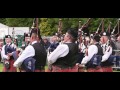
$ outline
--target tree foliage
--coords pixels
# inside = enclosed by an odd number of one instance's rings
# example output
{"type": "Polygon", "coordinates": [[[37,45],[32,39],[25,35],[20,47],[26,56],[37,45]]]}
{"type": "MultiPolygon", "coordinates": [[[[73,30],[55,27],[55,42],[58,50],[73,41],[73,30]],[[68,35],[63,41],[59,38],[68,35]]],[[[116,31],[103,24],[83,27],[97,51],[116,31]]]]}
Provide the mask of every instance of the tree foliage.
{"type": "MultiPolygon", "coordinates": [[[[53,35],[57,32],[58,28],[59,18],[39,18],[39,27],[41,31],[41,34],[46,36],[49,35],[53,35]]],[[[0,18],[0,23],[2,23],[12,27],[31,27],[33,23],[33,19],[35,18],[0,18]]],[[[66,32],[68,28],[78,28],[79,24],[79,22],[80,20],[82,25],[89,19],[87,18],[62,18],[61,17],[63,26],[62,28],[62,32],[64,33],[66,32]]],[[[93,18],[89,25],[88,24],[88,28],[90,32],[95,31],[96,31],[100,23],[102,18],[93,18]]],[[[113,29],[118,19],[119,18],[105,18],[104,21],[104,29],[106,30],[109,24],[109,22],[113,23],[111,24],[111,28],[113,29]]]]}
{"type": "Polygon", "coordinates": [[[33,18],[6,18],[6,25],[13,27],[28,27],[32,26],[33,18]]]}

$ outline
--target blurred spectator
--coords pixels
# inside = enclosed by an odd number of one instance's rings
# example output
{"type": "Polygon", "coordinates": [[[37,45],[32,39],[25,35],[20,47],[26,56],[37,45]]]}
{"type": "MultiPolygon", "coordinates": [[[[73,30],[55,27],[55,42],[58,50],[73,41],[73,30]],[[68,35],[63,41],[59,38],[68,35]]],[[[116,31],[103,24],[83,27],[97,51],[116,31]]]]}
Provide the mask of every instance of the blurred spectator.
{"type": "MultiPolygon", "coordinates": [[[[119,67],[120,67],[120,34],[117,38],[116,46],[118,51],[115,52],[116,58],[116,66],[119,67]]],[[[120,69],[116,69],[119,70],[120,70],[120,69]]]]}
{"type": "MultiPolygon", "coordinates": [[[[120,50],[120,34],[117,39],[117,40],[116,44],[117,50],[120,50]]],[[[117,53],[116,51],[116,56],[120,56],[120,51],[118,51],[117,53]]]]}
{"type": "Polygon", "coordinates": [[[43,39],[45,47],[46,51],[47,50],[51,43],[49,41],[45,36],[43,39]]]}
{"type": "Polygon", "coordinates": [[[51,39],[51,43],[49,49],[50,54],[52,52],[56,49],[59,44],[58,39],[57,41],[57,36],[53,36],[51,39]]]}

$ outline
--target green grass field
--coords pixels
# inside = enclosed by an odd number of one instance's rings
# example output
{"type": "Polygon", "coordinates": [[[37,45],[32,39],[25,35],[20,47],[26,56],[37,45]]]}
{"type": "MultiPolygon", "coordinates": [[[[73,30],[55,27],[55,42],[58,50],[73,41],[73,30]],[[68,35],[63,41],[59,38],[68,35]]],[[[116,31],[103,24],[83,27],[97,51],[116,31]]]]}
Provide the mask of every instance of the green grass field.
{"type": "Polygon", "coordinates": [[[0,72],[2,72],[3,66],[2,62],[1,64],[0,62],[0,72]]]}
{"type": "MultiPolygon", "coordinates": [[[[0,72],[2,72],[3,68],[3,63],[0,63],[0,72]]],[[[45,66],[45,70],[49,69],[48,68],[48,66],[45,66]]]]}

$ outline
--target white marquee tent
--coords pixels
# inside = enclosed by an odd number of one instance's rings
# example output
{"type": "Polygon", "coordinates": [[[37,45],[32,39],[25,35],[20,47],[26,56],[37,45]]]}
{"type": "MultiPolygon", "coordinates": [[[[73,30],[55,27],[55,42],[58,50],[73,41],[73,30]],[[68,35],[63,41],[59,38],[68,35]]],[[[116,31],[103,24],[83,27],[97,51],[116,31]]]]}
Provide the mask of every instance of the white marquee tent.
{"type": "Polygon", "coordinates": [[[2,38],[6,35],[11,35],[12,37],[14,31],[14,35],[24,35],[24,33],[28,33],[29,31],[29,27],[10,27],[5,25],[1,23],[0,24],[0,39],[4,39],[2,38]]]}

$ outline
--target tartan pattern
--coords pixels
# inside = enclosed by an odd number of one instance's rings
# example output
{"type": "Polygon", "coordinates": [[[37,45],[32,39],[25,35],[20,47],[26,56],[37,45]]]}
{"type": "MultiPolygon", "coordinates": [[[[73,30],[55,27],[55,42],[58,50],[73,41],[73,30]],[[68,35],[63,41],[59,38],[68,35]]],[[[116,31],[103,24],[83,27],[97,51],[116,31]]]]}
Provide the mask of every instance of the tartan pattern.
{"type": "Polygon", "coordinates": [[[88,67],[87,72],[103,72],[102,68],[99,66],[95,68],[89,68],[88,67]]]}
{"type": "Polygon", "coordinates": [[[71,68],[67,68],[63,69],[59,67],[55,66],[52,66],[52,72],[78,72],[78,68],[79,67],[75,66],[71,68]]]}
{"type": "Polygon", "coordinates": [[[107,67],[102,67],[103,72],[113,72],[112,66],[105,66],[107,67]]]}
{"type": "Polygon", "coordinates": [[[4,65],[3,72],[17,72],[17,71],[16,67],[13,67],[14,61],[15,60],[9,60],[10,64],[10,68],[8,69],[7,70],[5,66],[4,65]]]}

